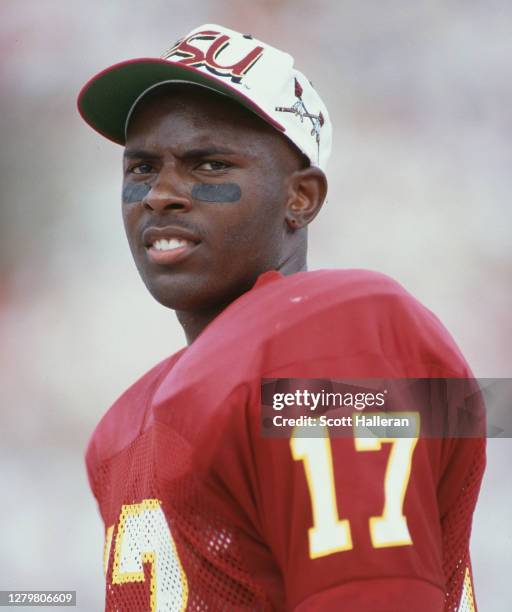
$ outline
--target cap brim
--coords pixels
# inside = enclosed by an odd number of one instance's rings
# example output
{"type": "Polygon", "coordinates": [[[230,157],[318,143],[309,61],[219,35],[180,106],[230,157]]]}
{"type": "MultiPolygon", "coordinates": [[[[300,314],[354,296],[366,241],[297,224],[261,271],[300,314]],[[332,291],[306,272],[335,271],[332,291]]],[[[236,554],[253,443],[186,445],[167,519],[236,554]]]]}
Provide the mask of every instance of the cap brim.
{"type": "Polygon", "coordinates": [[[259,116],[273,127],[284,133],[285,128],[248,97],[226,83],[195,68],[157,58],[138,58],[113,65],[94,76],[84,85],[78,97],[78,110],[85,121],[94,129],[107,138],[118,144],[125,145],[125,127],[127,116],[136,100],[148,89],[162,82],[185,82],[202,86],[228,96],[259,116]]]}

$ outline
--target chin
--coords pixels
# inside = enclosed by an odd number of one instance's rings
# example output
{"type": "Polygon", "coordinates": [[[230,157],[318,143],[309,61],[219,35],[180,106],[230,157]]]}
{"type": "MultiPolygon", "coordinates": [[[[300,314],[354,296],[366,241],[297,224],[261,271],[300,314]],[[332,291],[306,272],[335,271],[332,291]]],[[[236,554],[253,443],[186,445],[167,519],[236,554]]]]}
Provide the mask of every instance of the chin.
{"type": "Polygon", "coordinates": [[[214,281],[205,275],[187,275],[173,274],[168,276],[161,276],[157,278],[143,278],[144,283],[154,299],[167,308],[177,311],[188,312],[198,312],[219,311],[248,290],[253,285],[253,279],[235,282],[227,282],[224,278],[224,284],[220,284],[218,280],[214,281]]]}
{"type": "Polygon", "coordinates": [[[163,306],[170,309],[178,311],[183,310],[187,311],[193,309],[194,304],[197,303],[197,299],[190,290],[185,289],[156,286],[156,287],[148,283],[146,286],[149,292],[155,300],[163,306]]]}
{"type": "Polygon", "coordinates": [[[155,300],[165,307],[177,311],[193,312],[208,309],[212,303],[216,301],[214,296],[207,291],[208,283],[203,279],[194,279],[180,278],[178,274],[173,276],[156,279],[143,279],[147,289],[155,300]]]}

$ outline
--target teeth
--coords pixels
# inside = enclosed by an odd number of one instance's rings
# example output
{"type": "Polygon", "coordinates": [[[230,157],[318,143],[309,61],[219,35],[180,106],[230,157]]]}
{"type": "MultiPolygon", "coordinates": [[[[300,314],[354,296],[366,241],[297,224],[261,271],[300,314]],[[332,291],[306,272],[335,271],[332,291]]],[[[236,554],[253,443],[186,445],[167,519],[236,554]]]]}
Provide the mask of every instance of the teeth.
{"type": "Polygon", "coordinates": [[[162,251],[166,251],[175,249],[180,248],[189,244],[189,241],[178,238],[171,238],[170,240],[164,239],[160,239],[154,242],[152,246],[157,250],[162,251]]]}

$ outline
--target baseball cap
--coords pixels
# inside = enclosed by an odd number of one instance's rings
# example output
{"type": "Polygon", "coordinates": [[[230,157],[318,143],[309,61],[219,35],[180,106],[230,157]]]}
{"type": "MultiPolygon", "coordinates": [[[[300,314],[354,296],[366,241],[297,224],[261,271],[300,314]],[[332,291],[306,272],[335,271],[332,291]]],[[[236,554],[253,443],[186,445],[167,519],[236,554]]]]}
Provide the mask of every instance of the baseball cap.
{"type": "Polygon", "coordinates": [[[99,133],[118,144],[125,145],[127,125],[137,103],[152,89],[165,83],[189,83],[209,89],[233,99],[260,117],[290,140],[309,160],[312,165],[325,169],[330,154],[332,138],[332,127],[326,106],[307,78],[295,68],[292,56],[258,40],[249,34],[243,34],[216,24],[206,24],[196,28],[175,43],[160,57],[144,57],[116,63],[95,75],[83,86],[78,98],[78,109],[84,120],[99,133]]]}

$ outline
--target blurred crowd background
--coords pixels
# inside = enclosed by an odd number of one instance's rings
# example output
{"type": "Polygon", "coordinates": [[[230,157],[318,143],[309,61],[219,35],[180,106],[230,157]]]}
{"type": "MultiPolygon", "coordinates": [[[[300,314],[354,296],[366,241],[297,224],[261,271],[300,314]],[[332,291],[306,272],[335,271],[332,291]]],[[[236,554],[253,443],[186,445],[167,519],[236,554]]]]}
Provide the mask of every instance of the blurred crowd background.
{"type": "MultiPolygon", "coordinates": [[[[0,7],[0,200],[0,389],[1,407],[0,482],[0,589],[77,589],[80,611],[103,609],[102,549],[104,532],[84,475],[83,450],[95,424],[114,399],[147,368],[185,344],[175,317],[152,300],[138,277],[125,240],[120,215],[121,148],[99,137],[80,120],[74,103],[81,85],[93,74],[117,60],[159,54],[180,36],[201,23],[219,23],[254,35],[295,55],[297,66],[312,80],[331,112],[335,130],[328,203],[310,231],[310,267],[359,267],[380,270],[399,280],[446,323],[478,377],[509,377],[512,373],[512,210],[509,203],[512,190],[512,79],[512,4],[507,0],[453,0],[422,2],[361,0],[201,0],[181,3],[175,0],[23,0],[2,0],[0,7]]],[[[512,490],[508,466],[512,458],[512,440],[489,440],[489,465],[475,519],[472,546],[477,594],[482,612],[502,612],[512,609],[512,596],[506,580],[512,563],[512,490]]]]}

